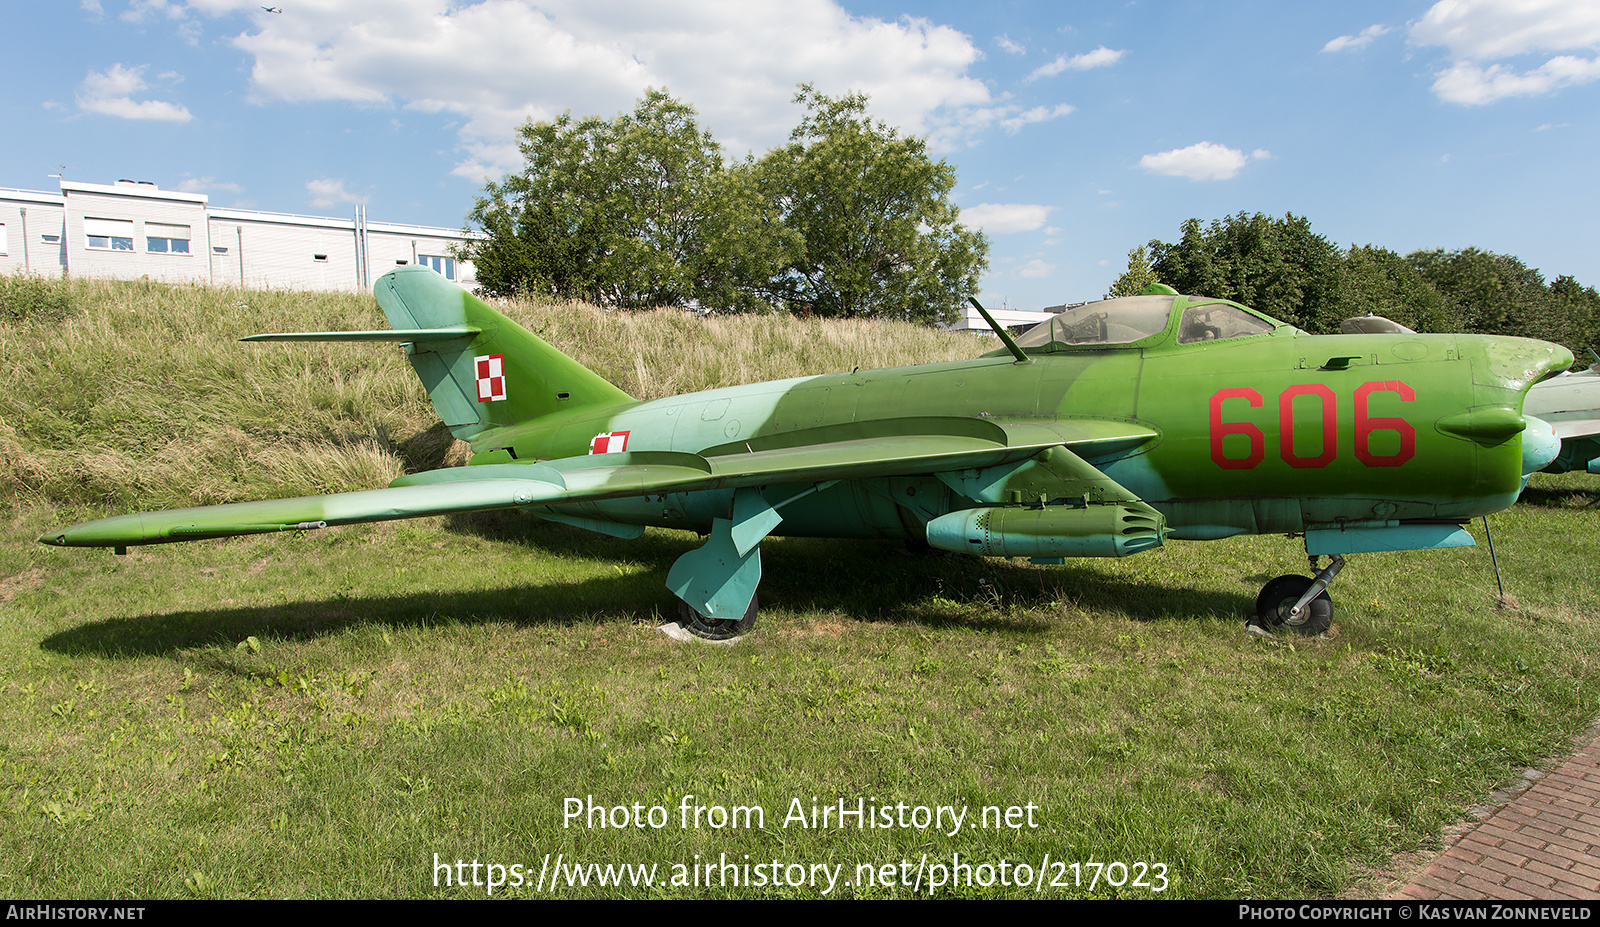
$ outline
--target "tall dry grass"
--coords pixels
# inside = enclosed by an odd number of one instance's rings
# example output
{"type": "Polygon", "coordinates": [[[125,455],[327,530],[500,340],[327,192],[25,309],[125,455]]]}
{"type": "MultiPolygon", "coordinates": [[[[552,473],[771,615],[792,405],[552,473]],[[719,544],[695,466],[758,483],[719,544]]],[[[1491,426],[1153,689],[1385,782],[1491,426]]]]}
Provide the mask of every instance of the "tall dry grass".
{"type": "MultiPolygon", "coordinates": [[[[467,450],[444,430],[403,356],[393,346],[341,344],[239,344],[236,338],[259,332],[385,328],[387,324],[371,295],[246,290],[122,281],[0,278],[0,293],[49,302],[50,312],[8,314],[0,322],[0,499],[115,509],[169,507],[378,487],[406,471],[465,463],[467,450]]],[[[650,399],[713,387],[825,372],[973,358],[993,342],[901,323],[841,322],[762,315],[699,318],[676,310],[610,312],[585,304],[513,302],[499,307],[511,317],[639,399],[650,399]]]]}
{"type": "Polygon", "coordinates": [[[800,319],[783,314],[697,316],[670,308],[644,312],[606,311],[584,303],[549,305],[518,301],[497,304],[498,309],[634,396],[649,399],[738,384],[862,368],[888,367],[968,359],[998,345],[993,341],[906,323],[853,320],[800,319]]]}

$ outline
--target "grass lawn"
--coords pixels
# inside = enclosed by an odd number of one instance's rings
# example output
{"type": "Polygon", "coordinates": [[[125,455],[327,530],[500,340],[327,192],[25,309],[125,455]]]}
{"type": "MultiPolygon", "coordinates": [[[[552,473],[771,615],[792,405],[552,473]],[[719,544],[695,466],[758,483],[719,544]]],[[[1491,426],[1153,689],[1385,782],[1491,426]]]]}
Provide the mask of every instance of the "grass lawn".
{"type": "Polygon", "coordinates": [[[1520,768],[1555,753],[1597,713],[1597,585],[1592,477],[1539,478],[1523,505],[1491,521],[1515,610],[1499,610],[1486,546],[1450,551],[1356,557],[1335,586],[1336,632],[1329,640],[1251,638],[1242,625],[1261,581],[1302,567],[1296,544],[1277,537],[1180,544],[1120,561],[1071,561],[1064,567],[908,554],[889,544],[769,541],[758,632],[730,648],[678,644],[654,630],[673,606],[663,575],[694,537],[659,530],[625,542],[503,514],[138,549],[126,557],[30,544],[64,512],[16,509],[0,559],[0,839],[5,883],[14,897],[357,897],[485,895],[493,873],[504,895],[546,894],[558,853],[565,869],[556,896],[875,896],[1300,897],[1354,892],[1394,854],[1436,844],[1440,829],[1520,768]],[[573,864],[655,864],[656,886],[567,886],[573,864]]]}
{"type": "MultiPolygon", "coordinates": [[[[257,331],[379,327],[371,297],[261,293],[129,283],[0,280],[39,310],[0,325],[0,886],[18,898],[465,897],[496,897],[1325,897],[1374,891],[1395,856],[1438,845],[1441,829],[1522,769],[1559,753],[1600,714],[1600,484],[1589,474],[1537,478],[1519,505],[1490,520],[1513,609],[1500,609],[1487,546],[1442,551],[1354,556],[1333,587],[1335,626],[1327,639],[1253,638],[1243,627],[1262,583],[1306,567],[1299,543],[1275,536],[1170,545],[1120,561],[1070,561],[1063,567],[905,552],[893,544],[769,539],[757,631],[730,648],[676,643],[655,630],[676,605],[664,582],[670,564],[699,539],[657,529],[629,542],[507,513],[109,551],[50,549],[33,542],[48,529],[122,511],[376,487],[402,472],[461,461],[400,356],[363,346],[237,345],[232,338],[257,331]]],[[[548,338],[638,397],[801,373],[974,356],[985,342],[903,327],[521,306],[517,311],[548,338]]]]}

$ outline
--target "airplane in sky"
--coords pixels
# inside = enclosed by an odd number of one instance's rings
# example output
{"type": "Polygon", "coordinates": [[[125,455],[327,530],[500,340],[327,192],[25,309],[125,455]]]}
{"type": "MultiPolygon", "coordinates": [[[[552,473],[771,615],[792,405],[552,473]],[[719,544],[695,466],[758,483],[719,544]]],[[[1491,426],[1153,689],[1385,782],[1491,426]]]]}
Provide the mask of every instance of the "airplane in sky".
{"type": "Polygon", "coordinates": [[[392,330],[256,335],[246,341],[398,341],[444,422],[473,449],[470,466],[408,474],[376,490],[114,516],[41,536],[46,545],[115,548],[493,509],[524,508],[539,517],[629,539],[654,526],[695,530],[708,539],[673,563],[667,577],[684,629],[707,640],[735,637],[754,625],[761,572],[760,543],[768,535],[908,539],[953,552],[1061,563],[1065,557],[1121,557],[1177,540],[1202,541],[1254,533],[1302,535],[1312,576],[1284,575],[1265,584],[1249,622],[1255,630],[1321,634],[1332,622],[1328,586],[1352,553],[1470,546],[1467,520],[1510,507],[1532,473],[1556,462],[1563,444],[1552,425],[1524,412],[1529,388],[1572,364],[1568,349],[1533,339],[1405,332],[1314,336],[1235,303],[1152,287],[1146,294],[1068,308],[1015,339],[995,325],[1003,346],[969,361],[799,377],[639,402],[428,268],[402,267],[380,278],[374,290],[392,330]]]}

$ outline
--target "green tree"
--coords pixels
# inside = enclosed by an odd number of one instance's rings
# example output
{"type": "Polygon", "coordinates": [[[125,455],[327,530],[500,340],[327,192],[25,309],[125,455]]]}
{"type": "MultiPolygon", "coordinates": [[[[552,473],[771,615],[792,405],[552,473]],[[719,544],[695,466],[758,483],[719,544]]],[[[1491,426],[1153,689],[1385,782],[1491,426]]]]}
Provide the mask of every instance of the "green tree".
{"type": "Polygon", "coordinates": [[[1128,268],[1112,285],[1106,298],[1132,296],[1139,295],[1151,285],[1161,281],[1151,266],[1146,246],[1142,245],[1130,250],[1128,257],[1128,268]]]}
{"type": "Polygon", "coordinates": [[[1413,252],[1406,258],[1440,293],[1446,305],[1463,319],[1464,331],[1532,337],[1564,344],[1579,357],[1587,357],[1586,348],[1596,345],[1599,302],[1593,289],[1580,286],[1574,278],[1562,276],[1547,286],[1539,270],[1531,268],[1515,256],[1495,254],[1471,247],[1453,252],[1438,250],[1413,252]]]}
{"type": "Polygon", "coordinates": [[[1548,285],[1549,295],[1569,330],[1561,342],[1573,351],[1580,367],[1594,360],[1588,350],[1600,347],[1600,295],[1594,287],[1584,287],[1574,277],[1562,275],[1548,285]]]}
{"type": "Polygon", "coordinates": [[[525,168],[498,183],[490,182],[467,218],[484,236],[468,245],[462,256],[474,261],[482,289],[493,295],[532,294],[594,300],[602,305],[629,308],[704,304],[712,308],[736,308],[748,279],[767,279],[786,263],[788,241],[771,206],[763,202],[753,181],[753,164],[725,168],[718,144],[696,124],[694,108],[652,88],[630,113],[608,120],[564,114],[553,121],[525,124],[519,132],[525,168]]]}
{"type": "Polygon", "coordinates": [[[1344,292],[1341,301],[1344,317],[1376,315],[1385,317],[1420,332],[1457,332],[1465,330],[1465,323],[1457,311],[1447,305],[1442,295],[1415,267],[1407,258],[1387,249],[1367,245],[1351,247],[1345,254],[1344,292]]]}
{"type": "Polygon", "coordinates": [[[801,246],[772,288],[773,297],[792,310],[836,317],[884,317],[924,322],[951,321],[965,297],[976,291],[980,275],[987,265],[988,239],[958,223],[959,210],[949,199],[956,173],[948,163],[929,157],[925,139],[901,137],[896,130],[866,116],[867,97],[856,93],[833,99],[803,84],[794,99],[808,110],[787,145],[773,150],[758,162],[759,182],[768,201],[776,204],[785,227],[797,235],[801,246]]]}
{"type": "Polygon", "coordinates": [[[1449,252],[1440,249],[1412,252],[1407,258],[1423,277],[1439,291],[1447,304],[1460,316],[1466,331],[1496,334],[1531,335],[1530,322],[1545,314],[1546,289],[1542,276],[1516,258],[1470,248],[1449,252]]]}
{"type": "MultiPolygon", "coordinates": [[[[1202,226],[1197,218],[1183,222],[1178,243],[1149,242],[1149,265],[1160,281],[1188,294],[1233,299],[1313,332],[1334,333],[1343,319],[1368,314],[1381,315],[1421,332],[1460,332],[1523,336],[1561,343],[1583,358],[1588,347],[1600,347],[1600,294],[1567,275],[1546,284],[1540,272],[1515,257],[1469,248],[1456,251],[1418,250],[1404,256],[1369,244],[1339,252],[1328,240],[1311,232],[1309,220],[1288,213],[1282,220],[1242,212],[1202,226]]],[[[1121,295],[1135,284],[1141,248],[1130,253],[1129,271],[1115,284],[1112,295],[1121,295]]]]}
{"type": "Polygon", "coordinates": [[[1149,244],[1152,266],[1161,281],[1185,293],[1235,300],[1311,331],[1336,331],[1344,315],[1340,304],[1343,263],[1339,250],[1322,236],[1311,233],[1309,220],[1288,213],[1281,221],[1258,213],[1252,216],[1242,212],[1202,228],[1197,218],[1184,221],[1180,241],[1172,244],[1153,239],[1149,244]]]}

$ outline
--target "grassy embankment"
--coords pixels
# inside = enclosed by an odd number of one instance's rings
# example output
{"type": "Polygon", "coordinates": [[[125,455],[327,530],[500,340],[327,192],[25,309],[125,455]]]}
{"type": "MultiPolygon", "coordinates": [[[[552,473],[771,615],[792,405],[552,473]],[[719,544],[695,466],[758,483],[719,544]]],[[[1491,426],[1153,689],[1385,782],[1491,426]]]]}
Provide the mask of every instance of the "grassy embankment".
{"type": "MultiPolygon", "coordinates": [[[[662,530],[625,542],[505,514],[136,549],[128,557],[33,544],[47,527],[127,510],[380,486],[402,470],[460,461],[401,357],[380,346],[237,345],[232,338],[255,331],[380,327],[371,299],[75,281],[30,295],[28,318],[0,318],[0,495],[8,514],[0,577],[0,878],[13,897],[257,897],[482,896],[484,888],[435,888],[434,859],[522,866],[528,884],[499,893],[527,895],[544,861],[657,864],[660,882],[694,860],[844,866],[833,895],[910,896],[910,887],[861,887],[857,864],[964,862],[991,883],[1020,863],[1046,873],[1045,895],[1149,897],[1147,888],[1088,886],[1094,863],[1165,863],[1166,897],[1281,897],[1363,892],[1394,854],[1436,844],[1440,829],[1518,769],[1557,752],[1595,716],[1600,687],[1595,477],[1540,478],[1518,508],[1494,520],[1495,540],[1520,610],[1497,610],[1487,549],[1356,557],[1336,585],[1332,640],[1260,640],[1242,634],[1243,619],[1264,579],[1304,568],[1297,545],[1278,537],[1180,544],[1120,561],[1037,567],[1018,562],[907,556],[891,545],[775,539],[766,543],[759,632],[730,649],[679,645],[653,630],[672,605],[665,569],[698,539],[662,530]],[[969,806],[964,829],[807,829],[784,819],[792,806],[791,802],[969,806]],[[663,828],[563,827],[564,799],[590,796],[603,805],[662,806],[663,828]],[[692,805],[762,807],[764,829],[680,826],[684,795],[692,805]],[[1036,826],[974,828],[982,808],[1032,805],[1036,826]]],[[[778,376],[971,356],[979,343],[918,329],[521,306],[512,313],[632,394],[647,397],[778,376]]],[[[598,888],[563,896],[817,896],[818,888],[598,888]]],[[[936,894],[1027,895],[1033,890],[992,884],[936,894]]]]}

